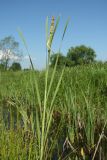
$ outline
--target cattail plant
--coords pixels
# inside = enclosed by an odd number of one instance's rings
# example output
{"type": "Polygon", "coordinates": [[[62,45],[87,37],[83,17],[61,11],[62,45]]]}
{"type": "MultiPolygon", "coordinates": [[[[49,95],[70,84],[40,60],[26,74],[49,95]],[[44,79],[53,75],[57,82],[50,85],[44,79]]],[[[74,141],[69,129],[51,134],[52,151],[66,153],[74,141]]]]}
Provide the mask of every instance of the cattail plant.
{"type": "MultiPolygon", "coordinates": [[[[53,40],[56,30],[58,26],[59,20],[59,16],[57,19],[55,25],[55,19],[53,15],[50,27],[50,31],[49,35],[50,36],[46,35],[48,37],[47,40],[48,58],[48,63],[46,69],[45,79],[44,98],[43,102],[41,102],[41,100],[38,82],[36,77],[33,65],[29,52],[25,39],[22,33],[23,32],[19,32],[21,38],[24,44],[26,49],[29,56],[33,71],[32,74],[32,83],[34,84],[33,89],[34,97],[34,105],[37,98],[38,103],[39,107],[35,106],[34,109],[36,113],[35,117],[33,112],[32,111],[30,118],[31,123],[33,131],[33,134],[36,130],[35,138],[35,142],[37,147],[35,153],[36,159],[40,160],[44,160],[51,159],[54,153],[57,143],[57,137],[60,135],[58,134],[60,130],[61,125],[60,123],[58,127],[57,125],[57,129],[55,135],[54,134],[55,138],[52,142],[50,135],[50,132],[53,125],[53,113],[55,108],[54,103],[55,99],[59,89],[62,79],[64,71],[64,69],[62,70],[57,83],[56,86],[53,96],[50,101],[50,105],[48,105],[49,96],[52,88],[52,83],[53,85],[56,70],[57,62],[53,70],[51,79],[48,81],[49,64],[51,52],[54,53],[51,48],[53,40]],[[47,154],[48,152],[48,156],[47,154]]],[[[65,29],[64,29],[63,38],[64,38],[65,33],[65,29]]],[[[47,25],[45,26],[48,26],[48,18],[47,21],[47,25]]],[[[66,24],[65,28],[68,26],[66,24]]],[[[47,28],[45,29],[49,30],[47,28]]],[[[47,32],[48,35],[48,30],[47,32]]],[[[27,118],[26,120],[28,121],[27,118]]]]}

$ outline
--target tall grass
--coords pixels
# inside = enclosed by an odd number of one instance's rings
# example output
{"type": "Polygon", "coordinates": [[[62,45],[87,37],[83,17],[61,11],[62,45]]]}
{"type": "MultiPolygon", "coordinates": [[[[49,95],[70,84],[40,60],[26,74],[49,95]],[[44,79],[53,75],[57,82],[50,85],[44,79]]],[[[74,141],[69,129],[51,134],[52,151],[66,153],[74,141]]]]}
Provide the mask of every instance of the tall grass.
{"type": "MultiPolygon", "coordinates": [[[[70,160],[103,159],[107,157],[106,152],[107,147],[106,142],[106,133],[107,129],[106,125],[107,107],[107,93],[106,95],[107,88],[107,84],[106,65],[97,65],[97,64],[86,66],[81,66],[70,68],[66,68],[58,69],[57,66],[58,57],[55,65],[53,69],[49,66],[50,59],[50,55],[54,52],[51,47],[54,39],[55,33],[59,23],[59,16],[55,23],[54,16],[52,22],[50,26],[50,33],[48,30],[49,26],[47,17],[46,24],[46,38],[47,56],[46,71],[37,72],[35,71],[26,41],[21,31],[18,32],[26,49],[33,70],[26,72],[23,71],[14,73],[15,72],[6,72],[0,73],[0,143],[0,159],[6,159],[13,160],[11,159],[45,160],[60,160],[65,159],[70,160]]],[[[67,20],[62,35],[59,50],[60,51],[65,34],[68,24],[69,20],[67,20]]]]}

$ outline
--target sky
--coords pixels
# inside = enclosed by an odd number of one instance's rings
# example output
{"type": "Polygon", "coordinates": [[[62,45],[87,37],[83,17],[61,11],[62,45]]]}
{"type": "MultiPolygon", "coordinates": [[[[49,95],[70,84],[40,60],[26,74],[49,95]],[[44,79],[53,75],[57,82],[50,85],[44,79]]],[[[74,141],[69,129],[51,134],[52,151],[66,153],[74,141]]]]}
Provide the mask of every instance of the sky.
{"type": "Polygon", "coordinates": [[[53,44],[52,48],[54,52],[57,52],[59,48],[62,35],[68,17],[70,17],[70,21],[66,33],[62,46],[61,51],[65,56],[69,48],[74,47],[79,45],[83,45],[83,44],[92,48],[96,51],[97,57],[98,60],[107,61],[107,0],[0,0],[0,40],[10,35],[14,37],[16,41],[20,43],[20,49],[23,50],[23,55],[24,57],[21,62],[23,68],[29,67],[30,63],[29,62],[27,53],[17,31],[19,28],[23,33],[27,43],[31,57],[35,67],[42,70],[45,66],[46,56],[46,17],[48,16],[50,24],[51,16],[55,16],[55,20],[60,15],[60,21],[55,35],[53,44]]]}

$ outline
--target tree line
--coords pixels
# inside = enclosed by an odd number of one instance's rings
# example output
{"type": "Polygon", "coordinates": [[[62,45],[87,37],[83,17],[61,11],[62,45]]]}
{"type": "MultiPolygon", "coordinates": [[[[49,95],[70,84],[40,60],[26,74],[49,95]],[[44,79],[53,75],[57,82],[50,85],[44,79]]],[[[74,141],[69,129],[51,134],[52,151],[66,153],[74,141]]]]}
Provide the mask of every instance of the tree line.
{"type": "MultiPolygon", "coordinates": [[[[94,50],[90,47],[88,47],[84,45],[79,45],[81,46],[72,47],[70,48],[65,56],[61,53],[52,54],[50,58],[50,66],[53,67],[57,60],[57,66],[61,66],[65,65],[67,67],[72,67],[77,65],[81,65],[88,64],[95,62],[96,54],[94,50]]],[[[19,43],[11,36],[7,36],[9,37],[6,37],[0,41],[0,70],[21,70],[21,66],[19,62],[22,56],[22,52],[19,48],[19,43]]]]}
{"type": "Polygon", "coordinates": [[[75,65],[80,65],[89,64],[95,62],[96,55],[95,51],[91,48],[84,45],[79,45],[81,46],[71,47],[68,51],[66,56],[62,55],[64,54],[59,53],[53,54],[50,58],[51,66],[54,66],[56,62],[57,59],[57,64],[58,66],[62,66],[64,65],[68,67],[77,66],[75,65]]]}

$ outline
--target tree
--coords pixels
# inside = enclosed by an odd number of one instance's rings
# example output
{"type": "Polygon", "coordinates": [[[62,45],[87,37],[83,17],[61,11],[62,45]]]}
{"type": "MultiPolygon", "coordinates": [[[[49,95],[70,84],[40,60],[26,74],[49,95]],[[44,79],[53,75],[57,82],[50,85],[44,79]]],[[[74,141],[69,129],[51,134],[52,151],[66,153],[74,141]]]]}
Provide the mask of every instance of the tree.
{"type": "Polygon", "coordinates": [[[57,66],[61,66],[65,65],[66,61],[66,57],[64,56],[60,53],[55,53],[57,54],[52,54],[50,58],[50,62],[52,67],[55,65],[56,61],[57,61],[57,66]],[[57,59],[58,57],[58,62],[57,59]]]}
{"type": "Polygon", "coordinates": [[[19,63],[13,62],[15,63],[12,63],[11,67],[9,69],[14,71],[18,71],[21,70],[21,66],[20,63],[19,63]]]}
{"type": "Polygon", "coordinates": [[[0,64],[0,71],[4,71],[5,69],[5,68],[4,64],[0,64]]]}
{"type": "Polygon", "coordinates": [[[57,54],[52,54],[51,59],[50,57],[50,61],[52,68],[55,64],[58,57],[57,66],[64,66],[69,67],[74,66],[73,60],[72,62],[68,57],[64,56],[60,53],[55,53],[57,54]]]}
{"type": "Polygon", "coordinates": [[[68,50],[67,57],[74,65],[88,64],[94,62],[96,56],[95,52],[92,48],[88,47],[84,46],[86,45],[80,45],[82,46],[72,47],[68,50]]]}
{"type": "Polygon", "coordinates": [[[68,57],[64,56],[60,53],[55,53],[57,54],[52,54],[51,59],[50,57],[50,61],[52,68],[55,64],[58,57],[57,67],[58,66],[64,66],[69,67],[74,66],[74,62],[69,59],[68,57]]]}
{"type": "Polygon", "coordinates": [[[9,37],[6,37],[0,41],[0,49],[1,57],[0,55],[1,59],[0,57],[1,64],[4,64],[5,65],[5,69],[7,69],[9,65],[9,61],[12,60],[17,60],[21,57],[21,53],[19,49],[19,43],[15,41],[14,37],[11,36],[7,36],[9,37]]]}

